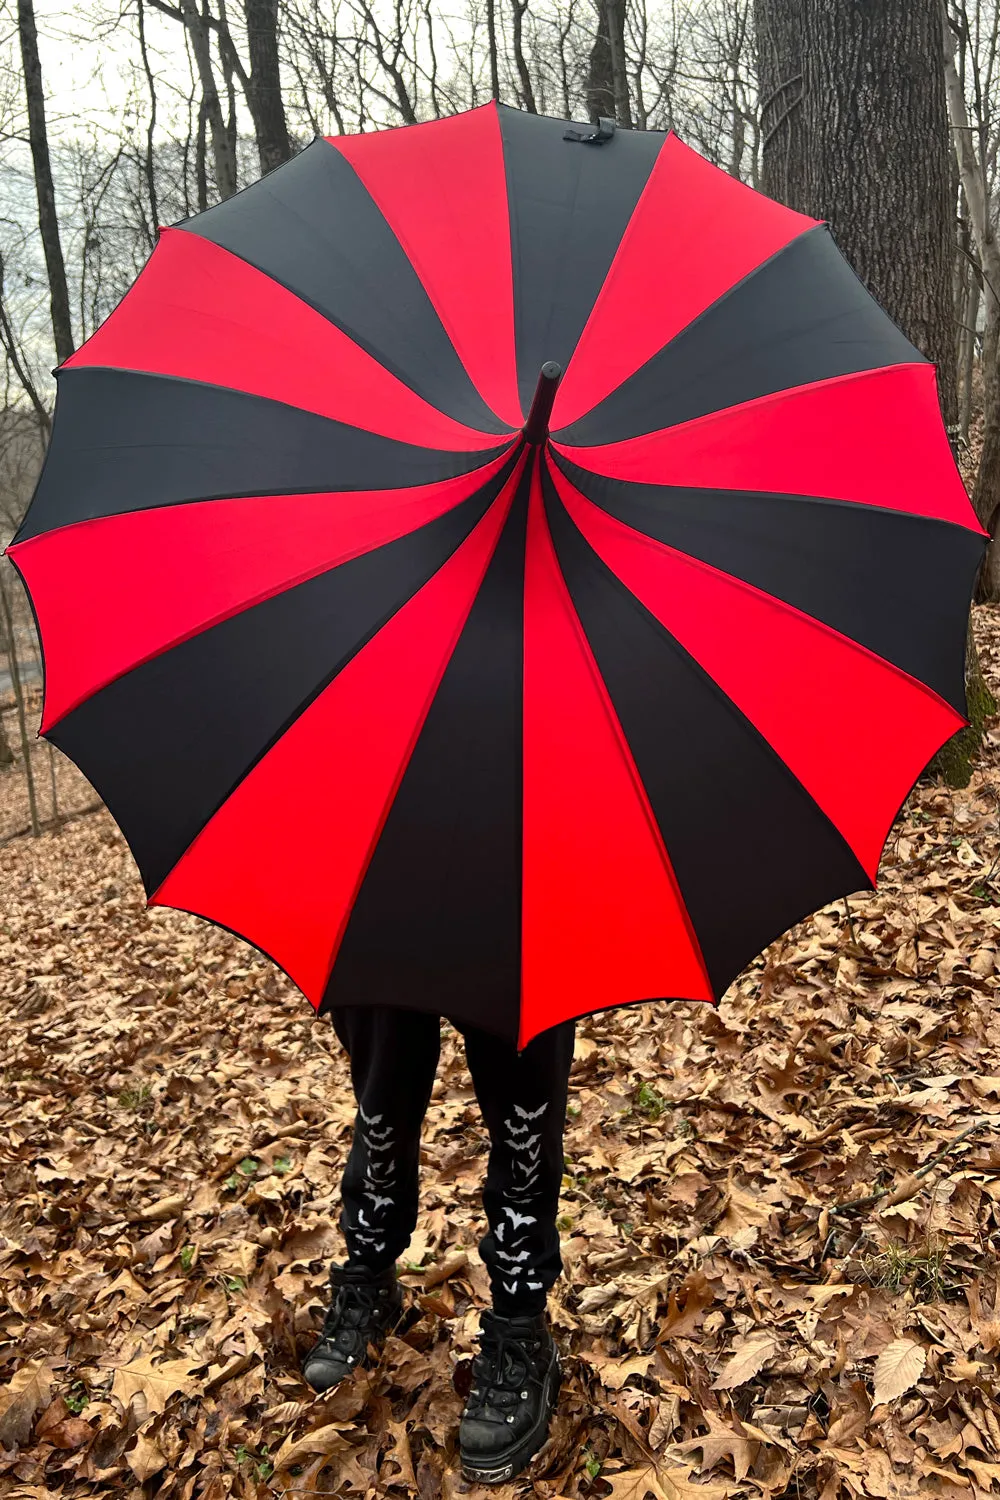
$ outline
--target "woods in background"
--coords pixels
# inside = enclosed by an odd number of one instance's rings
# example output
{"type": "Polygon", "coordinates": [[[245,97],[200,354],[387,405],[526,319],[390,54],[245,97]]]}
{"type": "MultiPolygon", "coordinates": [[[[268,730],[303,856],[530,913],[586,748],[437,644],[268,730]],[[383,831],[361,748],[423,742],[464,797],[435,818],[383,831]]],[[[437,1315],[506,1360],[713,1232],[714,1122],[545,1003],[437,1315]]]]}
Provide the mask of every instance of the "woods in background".
{"type": "MultiPolygon", "coordinates": [[[[497,98],[525,110],[579,119],[612,116],[621,128],[675,130],[725,171],[832,225],[838,243],[879,301],[938,368],[944,416],[975,487],[977,514],[993,535],[1000,515],[1000,247],[996,237],[998,0],[557,0],[277,0],[132,0],[62,11],[27,0],[4,0],[6,81],[0,97],[4,147],[0,163],[0,313],[4,438],[23,450],[26,421],[37,431],[36,462],[45,446],[54,395],[50,366],[67,358],[120,299],[151,251],[158,227],[204,209],[290,158],[314,135],[368,130],[439,117],[497,98]],[[58,75],[73,42],[108,49],[108,76],[81,93],[94,107],[66,118],[58,75]]],[[[0,497],[5,541],[29,496],[31,476],[22,463],[0,497]]],[[[993,546],[979,586],[982,599],[1000,599],[1000,551],[993,546]]]]}

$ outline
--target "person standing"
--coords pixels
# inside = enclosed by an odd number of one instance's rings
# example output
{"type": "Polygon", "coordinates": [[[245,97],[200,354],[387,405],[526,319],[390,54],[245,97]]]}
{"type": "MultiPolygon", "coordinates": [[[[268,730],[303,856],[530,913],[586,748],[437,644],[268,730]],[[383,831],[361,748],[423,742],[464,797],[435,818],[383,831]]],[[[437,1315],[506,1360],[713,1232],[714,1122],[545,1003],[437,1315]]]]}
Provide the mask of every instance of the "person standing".
{"type": "MultiPolygon", "coordinates": [[[[459,1428],[460,1454],[465,1475],[481,1483],[504,1483],[525,1467],[544,1442],[559,1388],[559,1360],[546,1315],[546,1296],[562,1270],[556,1217],[564,1167],[563,1137],[576,1023],[568,1021],[534,1038],[523,1050],[484,1031],[455,1020],[464,1041],[469,1070],[491,1144],[482,1198],[488,1226],[479,1248],[490,1277],[492,1308],[482,1314],[479,1351],[473,1363],[472,1386],[459,1428]]],[[[352,1083],[358,1106],[352,1142],[341,1185],[341,1226],[347,1246],[347,1261],[330,1269],[331,1300],[319,1339],[304,1359],[303,1374],[314,1390],[327,1391],[372,1357],[402,1315],[402,1291],[394,1269],[417,1223],[420,1135],[436,1073],[440,1048],[440,1017],[389,1006],[340,1006],[331,1010],[334,1030],[349,1055],[352,1083]]]]}

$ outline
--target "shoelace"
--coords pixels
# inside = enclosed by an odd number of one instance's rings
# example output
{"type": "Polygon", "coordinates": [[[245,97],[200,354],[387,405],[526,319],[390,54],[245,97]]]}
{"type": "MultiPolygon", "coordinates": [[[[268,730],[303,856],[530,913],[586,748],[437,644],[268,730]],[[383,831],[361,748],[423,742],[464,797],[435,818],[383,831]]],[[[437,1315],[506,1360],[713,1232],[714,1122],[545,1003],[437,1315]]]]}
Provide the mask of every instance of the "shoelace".
{"type": "Polygon", "coordinates": [[[356,1283],[344,1283],[338,1287],[334,1300],[327,1312],[320,1342],[327,1344],[332,1349],[359,1357],[365,1352],[367,1341],[362,1332],[363,1326],[374,1314],[380,1288],[356,1283]]]}
{"type": "Polygon", "coordinates": [[[466,1408],[468,1415],[480,1415],[492,1408],[503,1417],[520,1400],[527,1399],[530,1383],[538,1381],[532,1355],[537,1347],[537,1340],[530,1336],[483,1327],[481,1351],[472,1365],[473,1382],[466,1408]]]}

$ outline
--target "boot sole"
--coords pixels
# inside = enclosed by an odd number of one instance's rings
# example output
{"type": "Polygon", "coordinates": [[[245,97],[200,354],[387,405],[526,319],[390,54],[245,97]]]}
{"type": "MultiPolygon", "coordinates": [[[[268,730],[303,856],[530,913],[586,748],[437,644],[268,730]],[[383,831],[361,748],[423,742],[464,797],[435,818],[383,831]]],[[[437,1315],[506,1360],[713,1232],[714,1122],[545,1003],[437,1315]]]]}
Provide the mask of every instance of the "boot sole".
{"type": "Polygon", "coordinates": [[[545,1442],[551,1417],[557,1403],[561,1380],[561,1370],[557,1353],[544,1381],[542,1406],[538,1420],[519,1443],[500,1458],[492,1460],[489,1465],[481,1465],[462,1459],[462,1475],[466,1480],[488,1486],[503,1485],[521,1473],[545,1442]]]}

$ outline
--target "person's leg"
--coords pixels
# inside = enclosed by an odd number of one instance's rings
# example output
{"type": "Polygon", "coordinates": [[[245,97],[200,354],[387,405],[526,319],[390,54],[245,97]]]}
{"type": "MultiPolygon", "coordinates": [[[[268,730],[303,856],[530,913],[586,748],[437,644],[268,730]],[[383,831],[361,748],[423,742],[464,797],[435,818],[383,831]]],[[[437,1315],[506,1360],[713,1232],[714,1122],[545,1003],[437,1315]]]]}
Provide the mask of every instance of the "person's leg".
{"type": "Polygon", "coordinates": [[[331,1013],[335,1031],[349,1056],[353,1089],[358,1105],[352,1143],[341,1184],[342,1211],[340,1223],[347,1245],[349,1268],[362,1267],[378,1272],[394,1264],[408,1244],[417,1220],[420,1135],[435,1078],[440,1046],[440,1019],[434,1015],[394,1007],[335,1007],[331,1013]]]}
{"type": "Polygon", "coordinates": [[[482,1032],[464,1028],[468,1062],[481,1109],[492,1141],[483,1199],[490,1229],[479,1245],[491,1279],[493,1309],[482,1314],[479,1353],[473,1363],[472,1386],[459,1429],[459,1447],[465,1476],[483,1483],[506,1483],[525,1467],[544,1442],[560,1381],[558,1356],[545,1316],[546,1294],[562,1270],[556,1221],[563,1166],[563,1133],[575,1028],[572,1022],[539,1036],[521,1052],[482,1032]]]}
{"type": "Polygon", "coordinates": [[[331,1013],[335,1030],[349,1055],[353,1088],[358,1104],[353,1139],[343,1177],[341,1225],[348,1249],[347,1264],[330,1268],[331,1299],[320,1336],[303,1363],[304,1378],[315,1390],[327,1391],[367,1360],[370,1347],[379,1347],[402,1313],[402,1293],[395,1276],[395,1262],[408,1243],[417,1218],[420,1133],[434,1081],[440,1042],[440,1022],[438,1016],[393,1008],[339,1007],[331,1013]]]}
{"type": "Polygon", "coordinates": [[[521,1051],[483,1031],[463,1027],[468,1062],[479,1105],[492,1141],[483,1200],[489,1228],[479,1247],[490,1276],[494,1310],[503,1317],[536,1314],[544,1310],[548,1291],[562,1270],[556,1219],[564,1166],[563,1143],[569,1075],[573,1058],[575,1023],[570,1021],[540,1034],[521,1051]]]}

